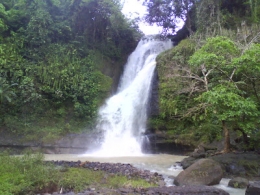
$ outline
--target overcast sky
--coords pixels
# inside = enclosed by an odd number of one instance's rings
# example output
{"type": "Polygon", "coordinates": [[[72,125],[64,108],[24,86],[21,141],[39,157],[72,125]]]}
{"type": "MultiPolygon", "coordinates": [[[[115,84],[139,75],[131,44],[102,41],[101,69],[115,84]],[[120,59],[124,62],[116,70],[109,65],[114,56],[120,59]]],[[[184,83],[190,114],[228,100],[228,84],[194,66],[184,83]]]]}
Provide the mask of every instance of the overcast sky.
{"type": "MultiPolygon", "coordinates": [[[[146,7],[144,6],[142,6],[143,0],[121,0],[121,1],[123,4],[124,2],[122,11],[127,17],[132,18],[140,17],[141,18],[146,12],[146,7]]],[[[142,30],[144,34],[148,35],[149,34],[157,34],[160,32],[160,28],[154,25],[155,26],[150,26],[146,24],[142,23],[140,23],[139,26],[140,30],[142,30]]]]}

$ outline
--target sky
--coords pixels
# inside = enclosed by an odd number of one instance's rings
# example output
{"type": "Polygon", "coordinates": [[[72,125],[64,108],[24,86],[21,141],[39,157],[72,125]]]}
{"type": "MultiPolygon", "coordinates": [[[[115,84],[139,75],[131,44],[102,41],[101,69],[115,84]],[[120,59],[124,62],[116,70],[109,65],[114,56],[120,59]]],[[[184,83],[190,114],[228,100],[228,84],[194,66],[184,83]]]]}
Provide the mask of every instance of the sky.
{"type": "MultiPolygon", "coordinates": [[[[123,7],[122,12],[126,17],[134,19],[134,18],[138,17],[142,18],[142,16],[144,16],[146,12],[146,7],[144,6],[142,6],[143,0],[121,0],[122,4],[123,2],[123,7]]],[[[144,23],[139,23],[139,27],[142,32],[147,35],[152,34],[159,34],[161,29],[157,26],[156,25],[152,26],[149,25],[144,23]]]]}

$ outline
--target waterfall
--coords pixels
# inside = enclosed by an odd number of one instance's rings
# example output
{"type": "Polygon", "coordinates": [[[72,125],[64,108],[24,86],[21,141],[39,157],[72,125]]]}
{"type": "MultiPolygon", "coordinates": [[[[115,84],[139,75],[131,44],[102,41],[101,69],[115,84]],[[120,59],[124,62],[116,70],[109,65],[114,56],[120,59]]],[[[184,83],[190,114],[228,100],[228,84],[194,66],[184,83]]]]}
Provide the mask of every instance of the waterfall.
{"type": "Polygon", "coordinates": [[[102,131],[104,136],[101,142],[101,147],[95,152],[92,154],[100,156],[137,156],[142,155],[141,143],[142,137],[146,130],[147,110],[147,106],[149,98],[151,82],[156,64],[155,60],[157,55],[163,51],[171,48],[172,45],[170,40],[162,40],[153,36],[147,36],[142,38],[134,52],[129,57],[120,81],[117,93],[108,99],[104,105],[100,108],[97,127],[97,130],[102,131]]]}

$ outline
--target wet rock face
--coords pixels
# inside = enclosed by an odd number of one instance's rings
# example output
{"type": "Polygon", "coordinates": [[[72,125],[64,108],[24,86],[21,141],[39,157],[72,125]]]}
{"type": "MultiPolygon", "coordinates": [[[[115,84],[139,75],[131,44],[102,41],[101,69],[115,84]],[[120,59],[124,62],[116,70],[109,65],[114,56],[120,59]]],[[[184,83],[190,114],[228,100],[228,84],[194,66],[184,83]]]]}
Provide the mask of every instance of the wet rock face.
{"type": "Polygon", "coordinates": [[[185,170],[180,173],[174,180],[174,184],[179,186],[188,185],[212,185],[219,184],[219,183],[223,176],[223,172],[221,167],[218,162],[215,161],[210,159],[200,159],[193,164],[185,170]]]}
{"type": "Polygon", "coordinates": [[[149,100],[148,106],[147,110],[148,116],[155,116],[159,115],[159,91],[158,93],[159,87],[159,80],[158,73],[157,69],[155,69],[154,74],[152,80],[151,86],[151,90],[149,100]]]}

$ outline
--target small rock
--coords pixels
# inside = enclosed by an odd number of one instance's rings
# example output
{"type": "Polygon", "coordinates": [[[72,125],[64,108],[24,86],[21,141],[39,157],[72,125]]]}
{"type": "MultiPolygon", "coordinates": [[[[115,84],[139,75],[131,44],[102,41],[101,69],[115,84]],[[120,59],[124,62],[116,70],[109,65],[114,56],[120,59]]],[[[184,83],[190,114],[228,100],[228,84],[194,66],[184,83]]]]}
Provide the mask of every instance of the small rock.
{"type": "Polygon", "coordinates": [[[247,179],[241,177],[237,177],[232,179],[231,179],[228,184],[228,186],[235,188],[246,188],[249,182],[247,179]]]}
{"type": "Polygon", "coordinates": [[[154,195],[156,193],[152,190],[149,190],[145,193],[148,195],[154,195]]]}
{"type": "Polygon", "coordinates": [[[200,158],[205,158],[206,157],[206,153],[197,153],[195,152],[190,155],[190,156],[197,159],[200,158]]]}
{"type": "Polygon", "coordinates": [[[183,159],[183,161],[181,163],[182,168],[183,166],[183,169],[185,169],[192,165],[197,159],[196,159],[192,157],[190,157],[183,159]]]}
{"type": "Polygon", "coordinates": [[[126,194],[134,192],[130,189],[126,188],[121,188],[119,189],[121,193],[125,193],[126,194]]]}
{"type": "Polygon", "coordinates": [[[165,182],[162,180],[161,179],[158,183],[159,186],[161,187],[165,186],[165,182]]]}

